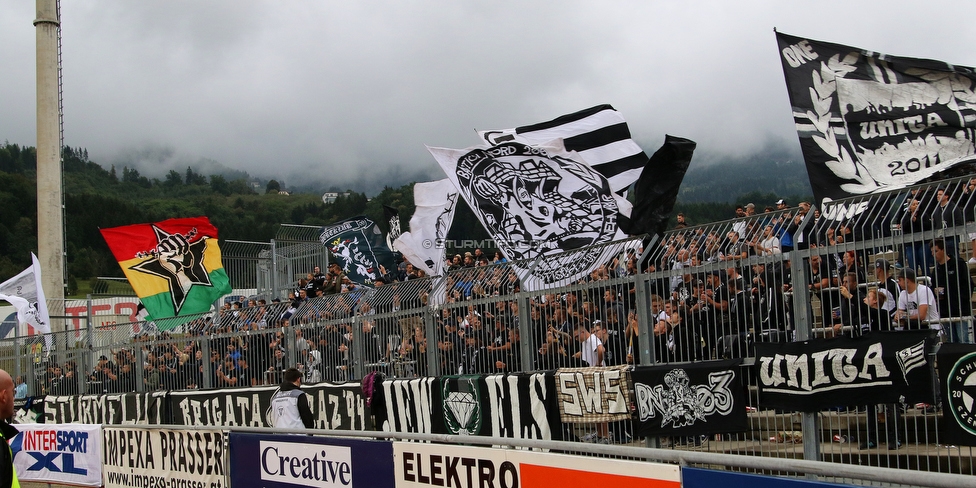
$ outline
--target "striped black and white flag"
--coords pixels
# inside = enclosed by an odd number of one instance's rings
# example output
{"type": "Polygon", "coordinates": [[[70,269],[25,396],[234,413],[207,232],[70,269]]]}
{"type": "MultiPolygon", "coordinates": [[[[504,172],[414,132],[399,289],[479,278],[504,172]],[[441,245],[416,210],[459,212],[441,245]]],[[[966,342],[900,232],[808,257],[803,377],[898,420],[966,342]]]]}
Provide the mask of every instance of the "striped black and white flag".
{"type": "Polygon", "coordinates": [[[491,146],[506,142],[518,142],[529,145],[544,145],[556,139],[562,139],[565,150],[577,152],[582,161],[604,176],[608,181],[613,192],[622,193],[637,180],[643,168],[648,161],[648,157],[631,136],[629,128],[622,114],[610,105],[605,104],[568,114],[549,121],[510,129],[479,131],[479,136],[491,146]]]}

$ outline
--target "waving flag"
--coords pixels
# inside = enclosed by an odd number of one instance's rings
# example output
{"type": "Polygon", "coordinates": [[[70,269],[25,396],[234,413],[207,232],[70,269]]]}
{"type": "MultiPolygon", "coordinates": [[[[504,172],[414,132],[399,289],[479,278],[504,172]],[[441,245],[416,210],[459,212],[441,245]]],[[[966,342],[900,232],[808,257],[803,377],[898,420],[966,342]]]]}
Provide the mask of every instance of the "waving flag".
{"type": "Polygon", "coordinates": [[[511,261],[525,288],[529,290],[541,289],[580,278],[611,258],[612,251],[596,249],[592,252],[564,254],[566,251],[604,244],[627,237],[618,226],[618,214],[630,215],[631,204],[612,191],[607,179],[589,166],[576,160],[577,153],[569,153],[555,140],[548,146],[531,146],[518,142],[504,142],[491,147],[474,147],[461,150],[427,147],[505,256],[511,261]],[[530,261],[543,257],[534,267],[530,261]]]}
{"type": "Polygon", "coordinates": [[[387,247],[394,252],[399,252],[399,251],[394,244],[395,240],[401,235],[401,228],[398,209],[387,205],[383,205],[384,213],[384,217],[387,221],[390,229],[386,237],[387,247]]]}
{"type": "Polygon", "coordinates": [[[363,216],[358,216],[322,228],[320,235],[320,241],[328,248],[335,260],[349,279],[354,282],[372,286],[376,280],[382,276],[380,265],[384,266],[388,271],[392,270],[394,265],[394,253],[387,247],[381,231],[372,220],[363,216]]]}
{"type": "Polygon", "coordinates": [[[32,253],[32,266],[6,281],[0,284],[0,300],[6,300],[17,309],[18,322],[22,325],[26,324],[32,327],[36,332],[45,334],[46,348],[50,349],[52,341],[51,336],[50,320],[45,295],[41,283],[41,269],[37,257],[32,253]]]}
{"type": "Polygon", "coordinates": [[[458,191],[448,178],[432,182],[416,183],[414,187],[414,199],[416,207],[414,214],[410,219],[409,226],[410,230],[401,234],[395,242],[397,248],[411,264],[423,270],[430,276],[439,276],[443,273],[445,254],[444,242],[452,224],[458,196],[458,191]]]}
{"type": "Polygon", "coordinates": [[[131,225],[100,230],[102,234],[134,290],[141,300],[152,319],[196,314],[209,311],[212,303],[231,290],[228,277],[222,265],[220,250],[217,243],[217,230],[206,217],[172,219],[156,223],[131,225]]]}
{"type": "Polygon", "coordinates": [[[556,139],[562,139],[565,150],[578,152],[581,162],[590,166],[606,178],[613,192],[623,192],[637,180],[649,158],[631,137],[629,128],[621,113],[609,105],[604,104],[562,116],[547,122],[501,130],[479,131],[480,137],[491,146],[506,142],[519,142],[529,145],[544,145],[556,139]]]}
{"type": "Polygon", "coordinates": [[[972,68],[931,60],[891,56],[848,46],[823,42],[776,33],[777,40],[795,122],[811,185],[817,200],[841,198],[910,185],[961,162],[972,159],[976,153],[976,75],[972,68]]]}

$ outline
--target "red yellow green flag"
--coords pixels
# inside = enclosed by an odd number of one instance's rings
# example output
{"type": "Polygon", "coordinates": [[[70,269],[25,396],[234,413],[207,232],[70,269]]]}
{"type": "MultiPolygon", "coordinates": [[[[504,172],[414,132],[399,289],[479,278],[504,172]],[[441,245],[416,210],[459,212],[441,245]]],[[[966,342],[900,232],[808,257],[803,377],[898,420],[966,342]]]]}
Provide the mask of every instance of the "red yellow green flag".
{"type": "Polygon", "coordinates": [[[149,224],[137,224],[100,230],[102,234],[134,290],[141,300],[152,319],[198,314],[209,311],[212,303],[223,295],[232,292],[228,277],[223,267],[217,240],[217,230],[206,217],[173,219],[149,224]]]}

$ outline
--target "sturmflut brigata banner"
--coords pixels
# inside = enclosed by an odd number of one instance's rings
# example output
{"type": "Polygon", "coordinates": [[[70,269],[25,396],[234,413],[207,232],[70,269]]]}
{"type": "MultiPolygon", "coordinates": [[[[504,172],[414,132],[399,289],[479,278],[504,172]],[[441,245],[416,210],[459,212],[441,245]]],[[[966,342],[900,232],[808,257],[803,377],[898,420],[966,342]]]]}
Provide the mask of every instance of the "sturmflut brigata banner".
{"type": "Polygon", "coordinates": [[[759,385],[759,402],[762,407],[811,412],[833,407],[889,403],[918,402],[934,403],[933,366],[929,353],[934,349],[935,331],[917,331],[874,332],[855,339],[845,338],[819,339],[800,342],[756,344],[756,366],[759,385]]]}
{"type": "Polygon", "coordinates": [[[776,33],[777,40],[795,122],[812,188],[819,202],[910,185],[958,163],[972,159],[976,151],[976,75],[972,68],[931,60],[892,56],[858,48],[776,33]]]}
{"type": "Polygon", "coordinates": [[[230,468],[230,482],[232,486],[259,486],[263,488],[289,488],[300,486],[323,488],[338,487],[361,488],[393,488],[395,484],[395,475],[393,467],[393,449],[391,441],[383,441],[287,435],[248,434],[231,432],[229,436],[230,468]]]}
{"type": "Polygon", "coordinates": [[[100,426],[87,424],[20,424],[16,426],[20,433],[11,441],[10,446],[18,477],[21,482],[43,482],[90,486],[101,486],[102,482],[101,460],[102,455],[100,426]]]}
{"type": "Polygon", "coordinates": [[[168,423],[167,400],[167,392],[157,392],[92,395],[57,396],[50,395],[43,397],[44,407],[44,422],[49,423],[80,423],[117,425],[122,424],[159,424],[168,423]]]}
{"type": "MultiPolygon", "coordinates": [[[[171,423],[175,425],[268,427],[272,426],[266,415],[271,405],[270,401],[277,387],[256,387],[250,388],[199,391],[187,390],[169,392],[172,415],[171,423]]],[[[317,429],[372,430],[372,421],[359,383],[336,384],[319,383],[312,385],[303,385],[302,390],[309,396],[308,401],[317,429]]]]}
{"type": "Polygon", "coordinates": [[[741,379],[740,359],[732,360],[636,368],[630,373],[635,391],[637,415],[634,421],[636,434],[641,437],[664,436],[686,436],[745,431],[749,428],[746,412],[746,401],[741,379]]]}
{"type": "Polygon", "coordinates": [[[148,429],[105,426],[102,430],[103,444],[103,487],[108,488],[156,487],[175,488],[223,488],[225,484],[223,433],[219,431],[148,429]]]}

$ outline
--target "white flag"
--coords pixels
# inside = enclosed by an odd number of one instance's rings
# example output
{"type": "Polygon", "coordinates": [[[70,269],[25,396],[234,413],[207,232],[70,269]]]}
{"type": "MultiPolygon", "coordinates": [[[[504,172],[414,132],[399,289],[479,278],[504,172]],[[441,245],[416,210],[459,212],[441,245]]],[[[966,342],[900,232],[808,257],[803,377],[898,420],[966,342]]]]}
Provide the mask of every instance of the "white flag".
{"type": "MultiPolygon", "coordinates": [[[[40,266],[36,256],[32,253],[32,266],[15,276],[0,284],[0,299],[7,301],[18,310],[18,323],[31,325],[38,333],[51,334],[50,321],[45,297],[42,287],[40,266]]],[[[45,338],[50,348],[50,335],[45,338]]]]}
{"type": "Polygon", "coordinates": [[[444,241],[453,221],[458,195],[458,191],[449,179],[438,180],[438,181],[414,184],[415,211],[409,222],[409,232],[402,233],[394,242],[396,247],[410,263],[422,270],[429,276],[441,276],[444,271],[445,248],[444,241]]]}
{"type": "Polygon", "coordinates": [[[503,253],[511,261],[526,290],[535,290],[571,282],[584,276],[613,257],[615,250],[598,246],[626,237],[617,224],[618,214],[630,215],[631,203],[614,193],[605,177],[586,164],[579,162],[577,153],[565,151],[559,139],[548,146],[531,146],[518,142],[503,142],[493,146],[462,149],[428,148],[503,253]],[[592,252],[558,256],[566,251],[591,247],[592,252]],[[532,262],[541,257],[540,263],[530,268],[532,262]]]}
{"type": "Polygon", "coordinates": [[[532,145],[545,145],[554,139],[562,139],[565,150],[579,152],[579,160],[595,169],[607,179],[613,192],[623,192],[638,179],[642,170],[648,161],[648,157],[632,138],[627,124],[621,113],[609,105],[601,105],[563,116],[550,121],[511,129],[480,131],[479,136],[490,145],[512,141],[532,145]]]}

